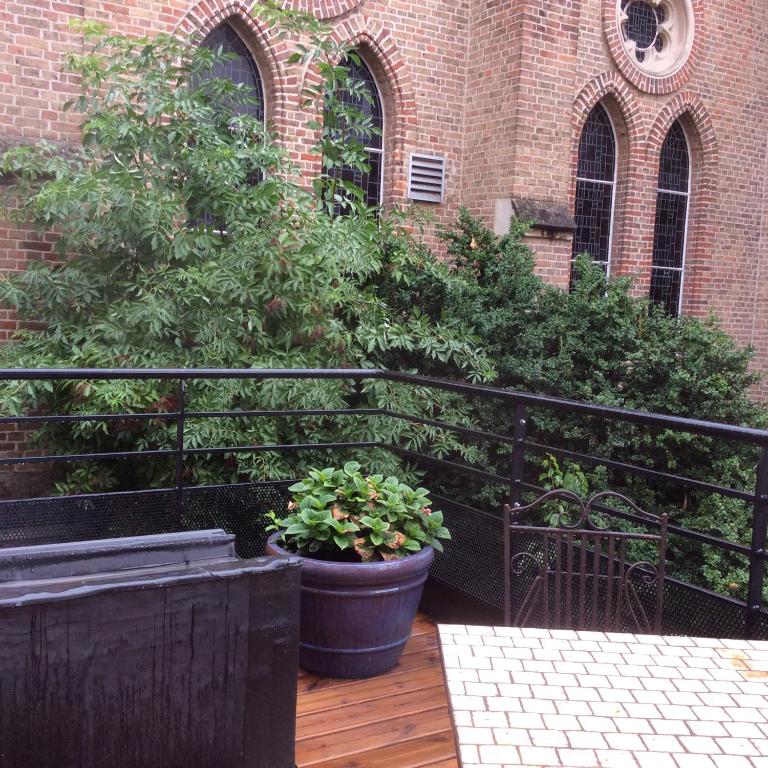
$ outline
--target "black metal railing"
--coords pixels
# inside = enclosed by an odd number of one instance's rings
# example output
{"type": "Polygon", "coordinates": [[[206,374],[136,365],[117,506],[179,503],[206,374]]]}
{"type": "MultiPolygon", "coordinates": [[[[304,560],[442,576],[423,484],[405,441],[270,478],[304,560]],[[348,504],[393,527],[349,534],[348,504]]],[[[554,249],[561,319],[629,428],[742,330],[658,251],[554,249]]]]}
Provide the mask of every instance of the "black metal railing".
{"type": "MultiPolygon", "coordinates": [[[[175,463],[173,488],[82,495],[93,503],[105,496],[119,497],[122,503],[155,494],[170,494],[177,524],[182,520],[185,502],[193,491],[201,494],[209,489],[186,486],[184,471],[186,457],[199,455],[383,448],[416,463],[450,475],[469,477],[508,489],[507,503],[521,504],[526,493],[544,491],[526,469],[531,457],[548,453],[591,466],[599,466],[631,476],[740,500],[752,506],[751,540],[749,544],[670,523],[668,534],[746,558],[749,573],[746,600],[720,595],[693,585],[684,585],[719,601],[718,605],[740,615],[741,629],[746,636],[768,635],[768,613],[764,605],[768,511],[768,431],[734,425],[624,409],[411,374],[361,369],[310,369],[288,370],[246,369],[0,369],[0,381],[61,380],[162,380],[175,383],[176,395],[173,410],[159,413],[41,414],[0,417],[0,427],[12,425],[32,428],[54,423],[136,420],[175,420],[175,443],[172,448],[68,454],[0,455],[0,466],[138,458],[171,458],[175,463]],[[450,392],[475,400],[491,401],[509,408],[514,415],[510,434],[449,423],[430,417],[383,408],[358,407],[317,409],[199,411],[187,408],[187,382],[219,379],[267,380],[272,379],[312,380],[329,379],[352,381],[359,392],[365,381],[378,380],[450,392]],[[750,446],[757,451],[755,488],[747,489],[701,479],[531,439],[530,427],[531,411],[571,417],[578,415],[606,423],[637,425],[750,446]],[[423,453],[398,444],[365,441],[190,447],[184,444],[187,419],[302,417],[311,416],[386,417],[453,432],[466,441],[504,446],[511,453],[504,472],[423,453]]],[[[23,520],[23,510],[44,499],[0,500],[0,545],[23,541],[23,537],[3,535],[3,521],[23,520]],[[22,510],[16,518],[3,511],[22,510]]],[[[468,526],[501,522],[501,508],[489,510],[456,502],[452,507],[468,526]]],[[[648,526],[648,520],[625,508],[601,507],[600,511],[628,522],[648,526]]],[[[501,597],[502,585],[489,576],[483,588],[492,596],[487,601],[499,607],[495,592],[501,597]]],[[[293,479],[278,478],[265,484],[271,494],[276,481],[293,479]]],[[[463,573],[473,566],[467,550],[463,573]]],[[[459,549],[452,549],[443,557],[444,565],[459,549]]],[[[500,564],[502,531],[498,526],[500,564]]],[[[61,527],[50,536],[63,536],[61,527]]]]}

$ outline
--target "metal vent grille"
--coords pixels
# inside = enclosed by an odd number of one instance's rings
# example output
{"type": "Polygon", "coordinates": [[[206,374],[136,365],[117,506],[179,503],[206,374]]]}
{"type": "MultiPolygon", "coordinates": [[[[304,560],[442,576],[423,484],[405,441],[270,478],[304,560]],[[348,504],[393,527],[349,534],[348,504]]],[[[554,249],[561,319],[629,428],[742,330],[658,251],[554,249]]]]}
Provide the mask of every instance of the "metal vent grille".
{"type": "Polygon", "coordinates": [[[417,201],[439,203],[443,202],[445,186],[445,156],[433,156],[413,153],[410,157],[408,179],[408,198],[417,201]]]}

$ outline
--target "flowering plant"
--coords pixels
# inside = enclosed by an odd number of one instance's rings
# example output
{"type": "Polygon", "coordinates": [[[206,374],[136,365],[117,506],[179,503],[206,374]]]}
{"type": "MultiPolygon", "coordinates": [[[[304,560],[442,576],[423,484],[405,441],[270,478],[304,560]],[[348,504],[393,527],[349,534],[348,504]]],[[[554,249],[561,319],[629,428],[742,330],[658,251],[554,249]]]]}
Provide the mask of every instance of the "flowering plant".
{"type": "Polygon", "coordinates": [[[441,539],[450,539],[450,533],[443,525],[443,513],[432,509],[427,488],[413,489],[393,477],[378,475],[362,476],[359,463],[349,462],[341,469],[330,468],[310,471],[308,477],[289,487],[292,497],[288,504],[288,515],[279,519],[273,510],[268,516],[272,523],[267,530],[280,532],[279,540],[288,549],[303,555],[332,558],[347,551],[352,558],[367,562],[378,560],[395,560],[420,551],[427,544],[442,552],[441,539]]]}

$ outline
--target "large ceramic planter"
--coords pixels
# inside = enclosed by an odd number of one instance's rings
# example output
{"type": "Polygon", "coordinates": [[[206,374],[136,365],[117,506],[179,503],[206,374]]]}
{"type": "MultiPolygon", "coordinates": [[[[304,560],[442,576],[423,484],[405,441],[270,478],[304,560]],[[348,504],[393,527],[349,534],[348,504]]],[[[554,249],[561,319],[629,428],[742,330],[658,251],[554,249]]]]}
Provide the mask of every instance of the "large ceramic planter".
{"type": "MultiPolygon", "coordinates": [[[[430,546],[420,552],[396,561],[368,563],[341,563],[302,558],[300,641],[300,664],[304,669],[324,676],[344,678],[367,678],[387,672],[394,667],[408,639],[434,553],[430,546]]],[[[277,545],[275,533],[268,541],[267,554],[287,556],[291,554],[277,545]]]]}

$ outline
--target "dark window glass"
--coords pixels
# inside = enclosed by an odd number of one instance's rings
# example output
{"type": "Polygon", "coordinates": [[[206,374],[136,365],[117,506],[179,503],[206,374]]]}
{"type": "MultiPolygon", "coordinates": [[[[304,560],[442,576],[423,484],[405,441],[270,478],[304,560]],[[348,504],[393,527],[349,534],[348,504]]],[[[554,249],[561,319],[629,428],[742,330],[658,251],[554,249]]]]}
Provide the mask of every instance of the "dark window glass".
{"type": "Polygon", "coordinates": [[[664,6],[655,6],[645,0],[622,0],[622,9],[626,17],[623,23],[623,33],[625,40],[635,42],[635,56],[639,62],[643,62],[647,51],[653,47],[658,51],[663,50],[663,40],[659,33],[660,25],[666,21],[666,11],[664,6]]]}
{"type": "Polygon", "coordinates": [[[670,314],[675,316],[679,314],[683,278],[686,234],[689,200],[690,156],[684,132],[679,122],[674,122],[662,146],[658,182],[650,297],[651,301],[660,305],[670,314]]]}
{"type": "Polygon", "coordinates": [[[661,153],[658,185],[659,189],[688,193],[688,188],[690,171],[688,145],[682,128],[679,122],[675,122],[671,128],[665,140],[661,153]]]}
{"type": "Polygon", "coordinates": [[[612,204],[613,184],[596,184],[589,181],[577,180],[575,219],[577,223],[573,249],[574,256],[583,253],[588,253],[594,261],[607,262],[610,244],[611,218],[610,213],[612,204]]]}
{"type": "Polygon", "coordinates": [[[653,302],[663,307],[666,312],[673,316],[677,316],[679,311],[679,302],[682,272],[679,270],[658,268],[654,268],[652,272],[651,285],[651,298],[653,302]]]}
{"type": "Polygon", "coordinates": [[[329,170],[329,175],[335,178],[353,183],[363,190],[365,205],[377,207],[381,204],[382,196],[383,140],[383,112],[379,92],[372,74],[358,54],[359,63],[349,56],[343,61],[352,81],[367,93],[367,97],[356,91],[347,90],[342,96],[344,103],[357,109],[362,115],[371,119],[371,125],[378,130],[371,134],[361,134],[353,137],[366,148],[367,163],[371,169],[366,173],[350,167],[337,168],[329,170]]]}
{"type": "Polygon", "coordinates": [[[598,104],[591,112],[584,127],[580,141],[578,161],[578,177],[584,179],[608,181],[613,182],[615,174],[616,149],[613,130],[609,116],[603,106],[598,104]]]}
{"type": "Polygon", "coordinates": [[[579,146],[577,181],[574,212],[576,228],[574,234],[572,253],[574,257],[582,253],[588,253],[594,262],[602,264],[607,271],[610,258],[610,247],[615,185],[616,159],[616,144],[611,121],[604,107],[598,104],[591,112],[584,127],[579,146]]]}
{"type": "MultiPolygon", "coordinates": [[[[249,99],[246,104],[237,104],[235,110],[239,114],[250,115],[261,122],[265,122],[265,112],[264,89],[258,69],[252,56],[245,44],[232,27],[225,23],[218,27],[204,39],[202,45],[214,50],[222,49],[225,59],[215,63],[209,77],[219,79],[230,79],[233,83],[245,86],[249,99]]],[[[199,216],[190,216],[190,223],[194,225],[203,224],[224,231],[227,225],[218,219],[210,212],[206,212],[199,216]]],[[[252,171],[247,178],[249,185],[257,185],[263,178],[261,171],[252,171]]]]}
{"type": "Polygon", "coordinates": [[[263,121],[265,117],[263,85],[254,59],[241,39],[233,29],[227,24],[222,24],[204,39],[203,45],[212,49],[223,48],[223,53],[228,54],[227,59],[216,63],[212,70],[212,77],[231,80],[234,84],[243,84],[250,92],[249,96],[255,102],[239,107],[239,111],[243,112],[263,121]]]}

